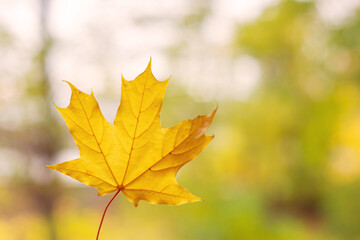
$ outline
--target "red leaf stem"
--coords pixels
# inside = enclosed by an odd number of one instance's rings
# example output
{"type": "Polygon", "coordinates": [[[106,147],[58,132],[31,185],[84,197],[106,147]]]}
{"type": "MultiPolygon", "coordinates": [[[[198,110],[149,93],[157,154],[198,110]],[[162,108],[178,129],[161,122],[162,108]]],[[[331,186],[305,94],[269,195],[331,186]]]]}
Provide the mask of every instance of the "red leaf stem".
{"type": "Polygon", "coordinates": [[[120,188],[111,199],[107,205],[103,213],[100,224],[98,230],[96,240],[100,239],[99,238],[100,231],[102,226],[105,215],[108,208],[111,203],[114,199],[119,193],[121,190],[120,188]]]}

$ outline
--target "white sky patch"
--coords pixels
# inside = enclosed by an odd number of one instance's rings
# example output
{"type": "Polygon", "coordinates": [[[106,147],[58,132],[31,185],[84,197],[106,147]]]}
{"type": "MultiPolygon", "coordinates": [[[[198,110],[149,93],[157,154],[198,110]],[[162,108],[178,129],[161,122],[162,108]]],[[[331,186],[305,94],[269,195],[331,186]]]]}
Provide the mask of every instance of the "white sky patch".
{"type": "MultiPolygon", "coordinates": [[[[153,60],[153,68],[155,76],[162,81],[171,75],[178,80],[193,94],[208,98],[214,97],[223,98],[246,99],[258,84],[259,69],[256,60],[245,57],[234,60],[228,47],[232,40],[237,25],[257,19],[267,7],[277,4],[279,0],[242,1],[234,0],[215,0],[211,2],[210,13],[206,18],[199,32],[190,34],[178,24],[187,15],[192,14],[194,10],[192,1],[175,1],[156,0],[149,2],[138,0],[129,1],[65,0],[53,0],[50,6],[49,27],[55,42],[49,58],[49,65],[55,103],[65,106],[70,93],[62,80],[68,80],[87,93],[93,90],[96,95],[102,94],[110,85],[120,86],[121,73],[127,79],[133,79],[144,70],[151,56],[153,60]],[[190,44],[184,47],[183,52],[175,62],[168,55],[168,49],[181,43],[184,39],[190,44]],[[240,67],[246,64],[254,67],[240,67]]],[[[41,43],[39,36],[39,2],[34,0],[25,1],[17,0],[6,0],[0,10],[0,23],[12,33],[16,40],[16,47],[4,49],[0,67],[0,82],[16,80],[30,68],[33,57],[41,43]]],[[[330,22],[338,22],[351,16],[360,4],[360,0],[319,0],[316,5],[322,17],[330,22]]]]}
{"type": "Polygon", "coordinates": [[[360,6],[360,0],[317,0],[316,5],[317,9],[320,15],[328,24],[335,25],[343,24],[347,20],[353,16],[354,16],[357,10],[360,6]]]}
{"type": "Polygon", "coordinates": [[[213,9],[220,15],[242,23],[244,22],[253,21],[260,16],[265,9],[272,5],[274,5],[280,1],[278,0],[264,0],[250,1],[228,0],[216,0],[214,4],[213,9]]]}
{"type": "Polygon", "coordinates": [[[260,79],[261,75],[261,67],[258,61],[250,56],[244,55],[236,59],[234,63],[233,72],[233,85],[232,83],[234,89],[233,93],[233,97],[238,99],[245,100],[256,88],[259,84],[260,79]]]}
{"type": "Polygon", "coordinates": [[[274,5],[280,1],[278,0],[265,0],[249,1],[227,0],[215,0],[212,7],[212,13],[206,21],[203,29],[207,39],[210,43],[222,45],[228,44],[233,38],[234,33],[236,25],[256,20],[262,14],[264,10],[270,6],[274,5]]]}
{"type": "Polygon", "coordinates": [[[1,26],[4,26],[15,38],[21,46],[25,49],[30,50],[37,46],[38,46],[40,38],[39,33],[38,14],[39,12],[38,1],[34,0],[23,1],[19,0],[8,0],[1,3],[0,14],[0,20],[1,26]]]}
{"type": "Polygon", "coordinates": [[[0,9],[0,27],[2,31],[9,35],[10,41],[3,45],[0,42],[0,50],[1,54],[0,63],[0,84],[11,81],[10,82],[22,77],[30,68],[32,63],[32,59],[38,50],[41,43],[39,35],[40,34],[38,21],[37,20],[37,15],[39,11],[37,1],[33,0],[26,1],[16,0],[8,0],[6,1],[2,1],[0,9]]]}
{"type": "MultiPolygon", "coordinates": [[[[184,38],[191,38],[184,29],[179,28],[178,22],[188,14],[192,14],[191,1],[172,2],[161,0],[156,0],[148,3],[138,0],[126,2],[109,1],[101,4],[97,1],[85,1],[55,0],[51,9],[49,26],[56,41],[50,59],[50,70],[56,91],[54,91],[55,101],[63,105],[65,101],[61,99],[64,95],[62,90],[66,88],[63,83],[60,88],[59,81],[66,79],[85,91],[90,88],[94,90],[95,95],[103,91],[110,80],[117,86],[122,73],[127,80],[133,79],[144,70],[151,56],[153,60],[153,67],[154,75],[162,81],[171,75],[178,79],[189,89],[189,93],[200,95],[207,98],[215,96],[221,98],[220,93],[227,97],[236,95],[237,100],[241,94],[248,95],[244,91],[251,91],[249,87],[239,86],[242,90],[237,90],[235,94],[230,94],[234,91],[233,80],[233,64],[222,48],[231,42],[234,34],[236,24],[240,22],[255,20],[268,5],[276,3],[276,0],[246,1],[227,0],[223,1],[216,0],[212,6],[212,12],[203,25],[203,29],[197,35],[189,48],[183,50],[189,53],[179,60],[179,65],[188,66],[182,68],[170,63],[167,56],[167,49],[177,44],[184,38]],[[217,49],[207,54],[208,49],[217,49]],[[208,56],[205,62],[203,56],[208,56]]],[[[244,67],[242,75],[251,77],[253,73],[247,73],[244,67]]]]}

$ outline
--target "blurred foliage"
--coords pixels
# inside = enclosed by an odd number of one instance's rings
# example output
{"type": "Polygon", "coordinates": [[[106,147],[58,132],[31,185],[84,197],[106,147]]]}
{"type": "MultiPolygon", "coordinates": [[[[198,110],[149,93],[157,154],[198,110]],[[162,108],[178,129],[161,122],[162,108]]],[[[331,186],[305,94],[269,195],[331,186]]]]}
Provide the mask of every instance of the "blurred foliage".
{"type": "MultiPolygon", "coordinates": [[[[205,200],[203,202],[174,207],[152,205],[141,202],[137,209],[122,197],[116,198],[104,223],[103,239],[161,239],[332,239],[360,239],[360,229],[360,128],[360,11],[340,25],[330,25],[321,19],[313,1],[284,0],[268,9],[255,21],[237,27],[232,46],[234,58],[244,54],[252,56],[260,62],[262,69],[261,84],[248,100],[241,102],[229,100],[218,102],[219,111],[208,133],[216,135],[214,141],[197,159],[182,170],[178,178],[180,183],[205,200]]],[[[47,195],[54,196],[49,189],[61,184],[50,180],[48,188],[23,182],[0,185],[0,239],[16,240],[45,239],[93,239],[105,203],[111,196],[96,198],[96,190],[65,184],[65,188],[57,188],[57,198],[44,202],[52,202],[45,210],[39,210],[47,195]],[[34,191],[39,194],[31,200],[24,202],[34,191]]],[[[165,100],[162,120],[165,128],[186,117],[194,117],[197,112],[209,113],[213,106],[199,102],[174,83],[170,82],[165,100]]],[[[51,149],[50,157],[64,147],[65,126],[52,129],[47,128],[50,120],[56,122],[53,118],[44,117],[44,121],[36,124],[41,134],[31,139],[43,139],[39,149],[51,149]]],[[[201,22],[211,13],[211,9],[200,6],[197,14],[190,14],[183,22],[183,28],[201,27],[201,22]]],[[[41,104],[51,104],[43,84],[37,82],[28,94],[36,94],[41,104]]],[[[0,31],[0,43],[7,43],[12,37],[0,31]]],[[[43,70],[36,68],[29,78],[34,80],[43,70]]],[[[31,97],[26,95],[24,101],[31,97]]]]}
{"type": "Polygon", "coordinates": [[[357,226],[359,222],[359,210],[357,206],[359,191],[359,186],[356,182],[359,176],[359,145],[357,140],[359,132],[355,131],[360,122],[354,121],[359,109],[358,93],[359,65],[359,13],[344,26],[331,27],[322,22],[312,2],[282,1],[278,6],[268,9],[256,22],[239,27],[234,45],[238,54],[246,53],[255,57],[261,62],[263,70],[262,84],[260,88],[243,110],[239,110],[239,124],[245,131],[248,146],[244,146],[245,159],[249,159],[248,167],[254,168],[258,175],[250,177],[262,181],[256,187],[266,195],[270,209],[290,215],[298,215],[312,225],[319,225],[341,239],[354,239],[360,237],[360,230],[357,226]],[[353,125],[352,130],[347,130],[349,120],[353,125]],[[259,162],[254,166],[254,159],[259,162]]]}

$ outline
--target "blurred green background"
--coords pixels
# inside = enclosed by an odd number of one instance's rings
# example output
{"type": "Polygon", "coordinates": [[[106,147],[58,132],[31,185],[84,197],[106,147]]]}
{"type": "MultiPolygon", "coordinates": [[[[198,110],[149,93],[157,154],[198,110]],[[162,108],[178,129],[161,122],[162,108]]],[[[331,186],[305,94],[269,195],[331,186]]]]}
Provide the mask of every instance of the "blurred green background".
{"type": "Polygon", "coordinates": [[[121,195],[111,205],[102,228],[101,239],[192,239],[196,240],[227,239],[360,239],[360,0],[327,0],[311,1],[279,0],[239,1],[234,0],[134,1],[1,0],[0,25],[0,239],[13,240],[63,240],[94,239],[103,209],[111,196],[98,197],[95,190],[44,166],[76,158],[78,150],[63,120],[52,104],[64,107],[69,103],[70,89],[60,80],[69,80],[86,93],[93,90],[108,121],[112,123],[119,103],[121,73],[128,79],[132,79],[144,70],[151,55],[154,75],[161,81],[172,75],[165,98],[162,114],[163,127],[168,127],[186,118],[208,113],[218,105],[219,111],[208,133],[216,137],[200,156],[183,168],[177,177],[180,184],[205,201],[178,206],[152,205],[141,201],[137,209],[121,195]]]}

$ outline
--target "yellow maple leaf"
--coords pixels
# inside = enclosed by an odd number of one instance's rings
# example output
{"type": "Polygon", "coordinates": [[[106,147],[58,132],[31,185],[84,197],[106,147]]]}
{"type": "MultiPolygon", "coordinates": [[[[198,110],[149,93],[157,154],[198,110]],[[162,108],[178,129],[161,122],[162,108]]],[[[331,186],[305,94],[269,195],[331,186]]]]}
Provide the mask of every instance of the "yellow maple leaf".
{"type": "Polygon", "coordinates": [[[160,122],[160,110],[168,81],[157,81],[151,71],[151,59],[145,71],[132,81],[128,81],[122,78],[121,97],[121,102],[113,125],[106,121],[93,94],[88,95],[80,91],[70,83],[72,94],[69,106],[65,108],[57,108],[63,117],[80,151],[80,158],[48,167],[70,176],[83,183],[98,188],[98,196],[121,191],[136,207],[140,199],[151,203],[177,205],[200,200],[178,184],[176,180],[176,175],[179,169],[198,155],[209,143],[214,137],[203,134],[211,123],[216,112],[216,108],[210,115],[201,115],[193,119],[187,120],[167,129],[162,128],[160,122]]]}

